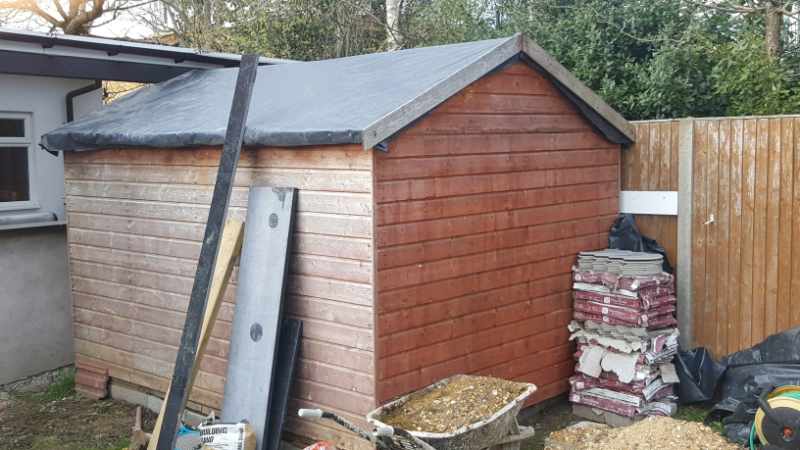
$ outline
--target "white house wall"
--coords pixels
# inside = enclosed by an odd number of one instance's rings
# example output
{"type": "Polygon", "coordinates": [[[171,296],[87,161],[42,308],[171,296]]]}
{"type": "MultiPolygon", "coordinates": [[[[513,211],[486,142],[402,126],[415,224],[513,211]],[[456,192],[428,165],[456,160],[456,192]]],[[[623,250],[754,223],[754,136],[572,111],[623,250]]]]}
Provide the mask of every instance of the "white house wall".
{"type": "MultiPolygon", "coordinates": [[[[66,226],[32,227],[17,224],[15,230],[0,229],[0,293],[0,385],[72,363],[74,356],[66,226]]],[[[61,79],[0,74],[0,113],[17,112],[31,112],[31,133],[34,146],[43,134],[66,122],[66,95],[69,91],[91,84],[93,80],[61,79]]],[[[38,208],[14,211],[0,211],[0,217],[43,212],[54,212],[60,222],[65,220],[63,156],[52,156],[37,147],[34,151],[35,170],[31,181],[38,208]]],[[[76,118],[102,105],[102,93],[99,89],[74,99],[74,109],[76,118]]]]}

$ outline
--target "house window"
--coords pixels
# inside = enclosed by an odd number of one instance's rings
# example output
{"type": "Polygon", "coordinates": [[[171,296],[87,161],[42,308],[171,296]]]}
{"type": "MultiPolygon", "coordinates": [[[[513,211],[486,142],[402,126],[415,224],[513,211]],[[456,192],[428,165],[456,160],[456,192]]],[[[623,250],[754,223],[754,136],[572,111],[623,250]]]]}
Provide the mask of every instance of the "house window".
{"type": "Polygon", "coordinates": [[[0,113],[0,210],[21,209],[35,207],[31,190],[31,169],[33,165],[32,143],[30,120],[30,114],[20,113],[0,113]]]}

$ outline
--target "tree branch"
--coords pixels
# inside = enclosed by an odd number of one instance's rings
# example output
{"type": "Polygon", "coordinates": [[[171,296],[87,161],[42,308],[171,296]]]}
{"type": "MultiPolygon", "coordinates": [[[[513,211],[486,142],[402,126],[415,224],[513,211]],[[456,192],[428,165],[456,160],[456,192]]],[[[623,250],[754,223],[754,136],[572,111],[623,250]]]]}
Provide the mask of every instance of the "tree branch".
{"type": "Polygon", "coordinates": [[[698,6],[723,12],[736,13],[750,14],[766,10],[768,8],[765,6],[761,7],[757,7],[753,6],[747,7],[732,5],[729,7],[723,7],[718,5],[706,3],[704,0],[700,2],[692,0],[682,0],[687,3],[698,6]]]}

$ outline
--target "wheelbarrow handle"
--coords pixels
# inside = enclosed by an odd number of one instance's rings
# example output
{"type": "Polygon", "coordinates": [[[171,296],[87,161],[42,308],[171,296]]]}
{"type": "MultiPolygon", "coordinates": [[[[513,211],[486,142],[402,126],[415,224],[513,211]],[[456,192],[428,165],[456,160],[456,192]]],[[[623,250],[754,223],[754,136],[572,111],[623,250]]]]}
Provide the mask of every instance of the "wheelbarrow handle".
{"type": "Polygon", "coordinates": [[[377,436],[399,436],[414,443],[420,448],[424,450],[435,450],[432,446],[412,434],[406,430],[390,426],[384,426],[376,427],[373,433],[377,436]]]}
{"type": "Polygon", "coordinates": [[[388,446],[371,434],[357,426],[333,413],[327,412],[320,409],[299,409],[298,414],[301,418],[310,419],[314,419],[325,418],[333,421],[353,432],[383,450],[391,450],[388,446]]]}

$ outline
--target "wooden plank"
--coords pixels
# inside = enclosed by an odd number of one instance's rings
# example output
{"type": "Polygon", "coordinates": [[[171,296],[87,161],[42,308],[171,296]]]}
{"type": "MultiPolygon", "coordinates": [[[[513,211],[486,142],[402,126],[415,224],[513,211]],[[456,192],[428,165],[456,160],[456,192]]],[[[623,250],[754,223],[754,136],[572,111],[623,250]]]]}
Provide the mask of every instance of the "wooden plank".
{"type": "Polygon", "coordinates": [[[705,289],[706,283],[706,235],[707,227],[703,224],[707,220],[707,194],[706,177],[708,154],[708,121],[698,119],[695,123],[694,144],[694,172],[693,185],[694,196],[693,203],[695,207],[692,226],[694,239],[692,250],[692,294],[694,311],[693,338],[693,346],[707,346],[705,327],[707,318],[705,312],[705,303],[709,300],[705,289]]]}
{"type": "MultiPolygon", "coordinates": [[[[790,293],[791,297],[790,308],[790,326],[795,327],[800,326],[800,221],[796,220],[792,220],[792,244],[791,254],[792,268],[790,293]]],[[[792,120],[794,133],[792,142],[793,158],[793,185],[792,210],[794,215],[800,214],[800,183],[797,179],[800,175],[800,119],[796,118],[792,120]]]]}
{"type": "MultiPolygon", "coordinates": [[[[621,167],[621,176],[620,181],[622,190],[636,190],[632,182],[632,179],[638,168],[640,155],[644,144],[638,139],[637,142],[626,148],[621,149],[621,158],[622,162],[621,167]]],[[[634,128],[638,137],[642,133],[641,129],[647,125],[640,123],[633,123],[634,128]]]]}
{"type": "MultiPolygon", "coordinates": [[[[313,169],[282,169],[262,168],[256,169],[242,168],[236,171],[235,186],[289,185],[316,191],[340,191],[369,193],[371,189],[371,179],[369,171],[332,171],[313,169]]],[[[67,179],[126,182],[197,185],[212,185],[217,173],[217,169],[208,167],[197,167],[190,170],[181,167],[169,166],[151,166],[87,164],[85,165],[66,165],[65,170],[67,179]]]]}
{"type": "Polygon", "coordinates": [[[740,349],[741,313],[743,298],[741,294],[741,263],[743,239],[742,224],[743,208],[742,199],[743,189],[742,168],[744,145],[744,122],[740,119],[733,119],[731,123],[730,181],[729,186],[730,211],[729,224],[728,253],[727,257],[728,265],[728,292],[727,349],[726,353],[730,354],[740,349]]]}
{"type": "Polygon", "coordinates": [[[605,165],[612,164],[617,161],[619,149],[611,147],[604,149],[578,150],[550,152],[481,155],[452,156],[417,158],[407,158],[400,160],[384,160],[376,169],[376,176],[385,181],[465,175],[488,174],[500,174],[512,172],[605,165]]]}
{"type": "Polygon", "coordinates": [[[377,214],[378,226],[458,216],[485,213],[501,210],[519,209],[521,207],[529,207],[598,199],[619,197],[619,183],[612,181],[607,182],[584,184],[580,190],[570,186],[557,187],[546,189],[536,189],[440,198],[384,204],[377,207],[377,214]]]}
{"type": "Polygon", "coordinates": [[[377,247],[386,247],[416,242],[460,236],[485,232],[494,232],[508,229],[525,227],[553,222],[596,216],[618,211],[618,198],[604,199],[579,202],[550,206],[546,206],[467,216],[395,225],[389,225],[378,227],[375,238],[377,247]]]}
{"type": "MultiPolygon", "coordinates": [[[[221,239],[219,251],[203,320],[195,360],[186,385],[187,392],[191,392],[202,363],[222,301],[223,296],[232,273],[235,262],[241,251],[244,223],[240,221],[227,221],[221,239]]],[[[158,442],[166,408],[161,408],[148,446],[148,450],[155,450],[158,442]]],[[[164,398],[169,398],[170,389],[168,388],[164,398]]]]}
{"type": "MultiPolygon", "coordinates": [[[[263,167],[266,160],[272,168],[304,168],[313,167],[323,169],[351,169],[370,170],[370,156],[365,154],[361,146],[357,144],[345,145],[295,148],[289,147],[246,147],[241,150],[238,168],[256,168],[263,167]]],[[[135,149],[111,149],[88,152],[76,152],[75,156],[67,159],[66,164],[108,164],[125,165],[133,163],[143,165],[168,165],[186,167],[217,167],[221,156],[221,147],[172,149],[147,148],[135,149]]]]}
{"type": "MultiPolygon", "coordinates": [[[[171,203],[209,205],[213,189],[209,186],[199,186],[175,184],[170,185],[129,182],[85,180],[69,180],[66,185],[66,194],[71,197],[110,198],[131,201],[153,201],[171,203]]],[[[343,192],[324,192],[304,190],[298,194],[298,211],[366,216],[371,215],[371,202],[368,194],[343,192]]],[[[233,189],[230,206],[246,208],[248,188],[240,186],[233,189]]],[[[140,170],[147,170],[146,166],[140,170]]]]}
{"type": "Polygon", "coordinates": [[[792,206],[793,182],[793,163],[794,127],[793,119],[780,118],[780,181],[778,235],[776,236],[778,254],[774,255],[778,264],[777,286],[776,323],[776,332],[780,332],[792,327],[791,322],[791,300],[792,234],[793,211],[792,206]]]}
{"type": "MultiPolygon", "coordinates": [[[[712,354],[720,356],[719,349],[716,344],[716,331],[717,327],[716,312],[716,305],[720,300],[717,294],[718,277],[717,244],[717,235],[719,231],[720,225],[715,218],[715,222],[706,225],[706,280],[705,284],[706,296],[706,302],[704,306],[705,328],[704,334],[706,343],[712,354]]],[[[709,120],[708,125],[708,151],[706,184],[707,200],[707,212],[705,220],[709,221],[712,213],[716,218],[719,214],[718,192],[719,152],[720,148],[719,135],[719,120],[709,120]]]]}
{"type": "Polygon", "coordinates": [[[544,95],[536,94],[503,93],[467,92],[462,91],[434,110],[431,114],[539,114],[544,115],[557,114],[581,114],[575,104],[563,97],[549,93],[544,95]]]}
{"type": "Polygon", "coordinates": [[[456,155],[509,153],[528,153],[542,151],[569,150],[577,150],[610,147],[609,142],[602,136],[592,131],[583,131],[567,133],[518,133],[502,135],[450,135],[446,136],[428,135],[400,135],[397,139],[390,142],[388,152],[377,155],[377,162],[399,158],[433,156],[456,155]]]}
{"type": "Polygon", "coordinates": [[[478,234],[455,237],[446,237],[442,239],[405,244],[380,250],[378,261],[383,266],[379,269],[391,269],[425,262],[458,257],[486,251],[492,248],[496,250],[517,246],[553,241],[608,230],[618,214],[605,214],[597,217],[591,217],[580,219],[571,219],[564,221],[478,234]]]}
{"type": "Polygon", "coordinates": [[[739,348],[748,348],[760,341],[754,340],[752,323],[753,315],[753,303],[758,301],[753,298],[754,260],[756,253],[754,242],[756,191],[756,152],[758,137],[758,125],[756,119],[744,119],[742,174],[742,245],[741,262],[740,303],[739,315],[740,319],[740,335],[739,348]]]}
{"type": "Polygon", "coordinates": [[[781,118],[769,119],[769,139],[767,191],[767,211],[765,253],[765,289],[764,304],[765,308],[764,319],[764,331],[765,337],[777,333],[778,276],[779,264],[778,257],[779,251],[778,244],[780,240],[779,231],[781,184],[781,118]]]}
{"type": "Polygon", "coordinates": [[[506,115],[492,114],[448,114],[446,115],[429,115],[403,133],[410,135],[424,134],[429,135],[473,134],[534,133],[554,133],[587,131],[593,126],[584,116],[572,115],[518,115],[510,114],[506,115]]]}
{"type": "Polygon", "coordinates": [[[731,149],[731,125],[730,120],[719,120],[719,156],[718,171],[716,175],[718,182],[718,195],[717,206],[718,216],[715,215],[715,222],[717,245],[716,266],[717,272],[716,311],[715,326],[716,324],[715,347],[720,355],[726,354],[728,341],[729,308],[738,308],[737,304],[731,302],[731,297],[729,289],[729,262],[728,258],[730,245],[729,232],[731,225],[730,219],[731,149]]]}
{"type": "Polygon", "coordinates": [[[760,342],[766,337],[765,330],[766,319],[765,314],[766,277],[767,267],[766,261],[767,243],[768,202],[769,164],[769,119],[758,119],[757,124],[756,170],[754,226],[753,240],[754,242],[752,312],[752,338],[755,343],[760,342]]]}

